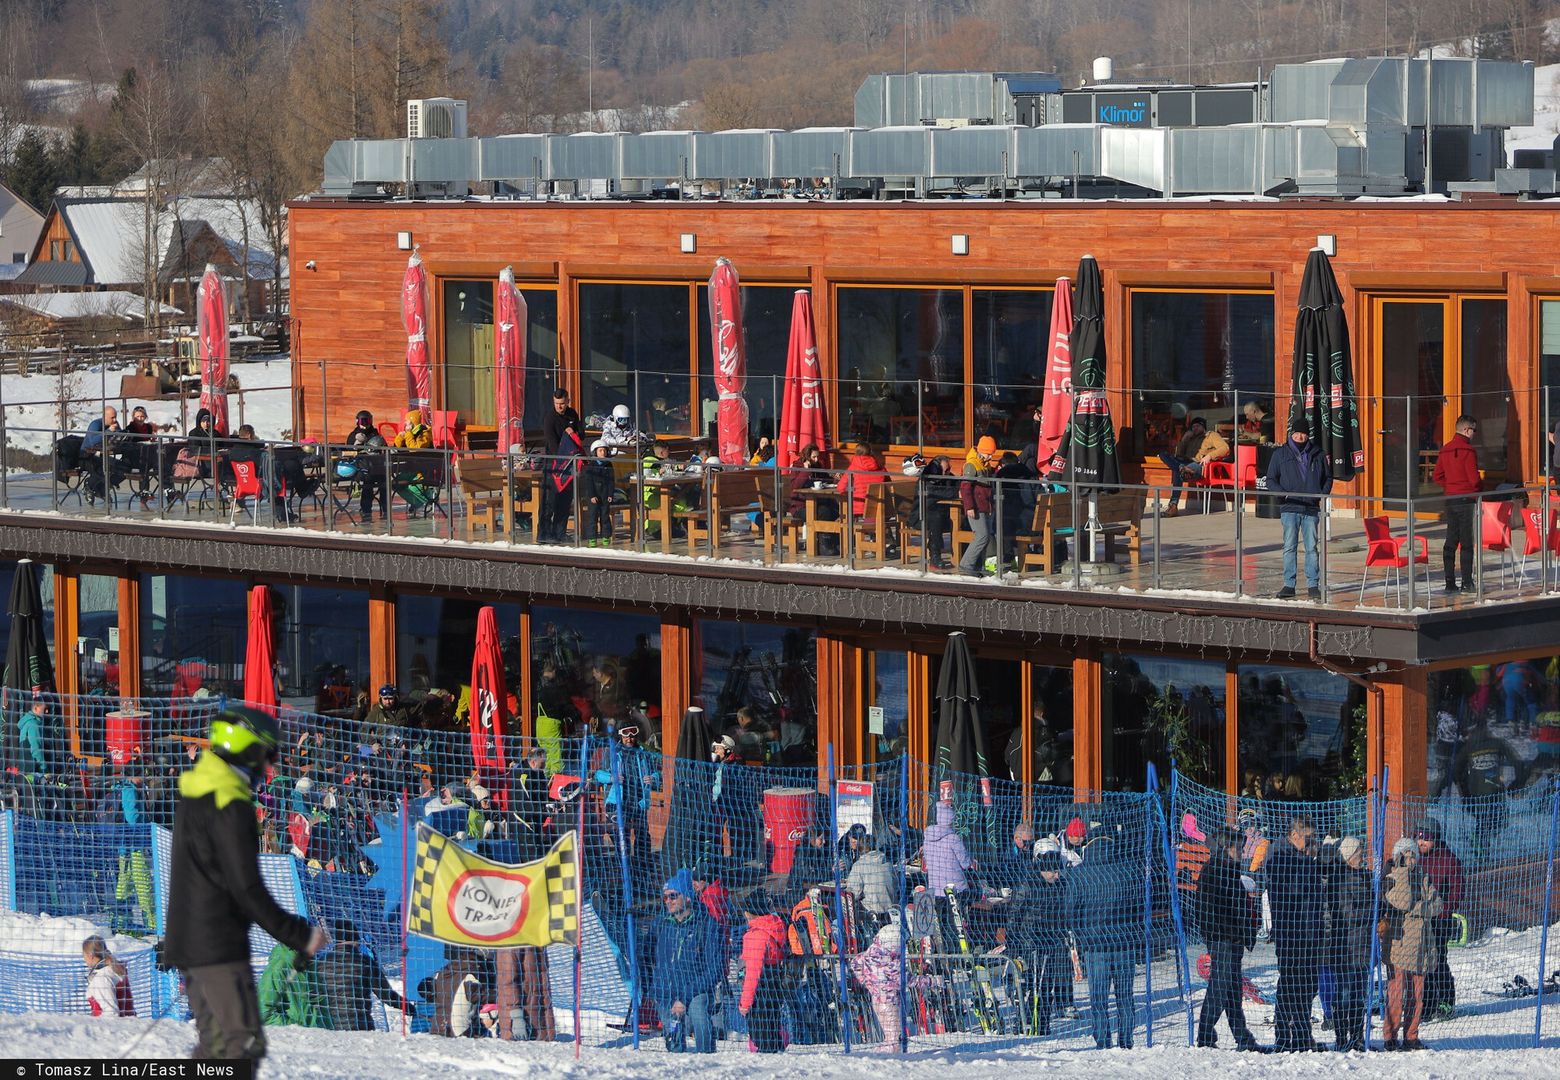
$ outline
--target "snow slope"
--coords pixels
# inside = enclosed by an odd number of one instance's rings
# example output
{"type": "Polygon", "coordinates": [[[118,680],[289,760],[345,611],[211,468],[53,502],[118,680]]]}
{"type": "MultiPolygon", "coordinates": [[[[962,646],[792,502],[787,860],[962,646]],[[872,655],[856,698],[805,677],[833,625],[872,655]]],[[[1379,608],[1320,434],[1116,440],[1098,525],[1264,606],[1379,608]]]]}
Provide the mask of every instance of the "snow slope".
{"type": "MultiPolygon", "coordinates": [[[[728,1049],[709,1057],[672,1056],[650,1043],[642,1050],[586,1047],[576,1063],[572,1044],[503,1043],[493,1040],[454,1040],[422,1035],[406,1038],[384,1033],[338,1033],[296,1028],[268,1028],[269,1056],[261,1074],[268,1077],[330,1077],[336,1080],[374,1080],[405,1077],[440,1078],[556,1077],[562,1080],[670,1080],[696,1073],[705,1080],[777,1080],[804,1077],[813,1080],[859,1077],[881,1080],[945,1080],[954,1069],[1015,1078],[1045,1077],[1049,1080],[1108,1077],[1148,1080],[1211,1080],[1237,1074],[1244,1080],[1315,1078],[1322,1080],[1418,1080],[1423,1077],[1526,1077],[1530,1080],[1560,1076],[1560,1056],[1554,1049],[1510,1051],[1447,1051],[1406,1054],[1257,1056],[1162,1045],[1128,1051],[1059,1051],[1046,1045],[1002,1050],[913,1051],[908,1058],[866,1053],[821,1052],[797,1049],[771,1058],[728,1049]]],[[[192,1023],[28,1015],[0,1018],[0,1039],[8,1056],[25,1059],[124,1055],[134,1059],[187,1056],[195,1040],[192,1023]]]]}

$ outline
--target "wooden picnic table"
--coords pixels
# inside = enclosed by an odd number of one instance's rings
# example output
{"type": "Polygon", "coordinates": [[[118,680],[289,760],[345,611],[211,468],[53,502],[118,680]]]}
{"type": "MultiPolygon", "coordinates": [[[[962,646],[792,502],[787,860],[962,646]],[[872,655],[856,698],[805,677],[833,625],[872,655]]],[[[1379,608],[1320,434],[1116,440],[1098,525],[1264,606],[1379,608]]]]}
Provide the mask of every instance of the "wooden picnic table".
{"type": "Polygon", "coordinates": [[[704,473],[663,470],[654,475],[647,473],[634,473],[630,480],[631,487],[637,487],[641,506],[648,491],[655,490],[659,496],[654,507],[645,507],[646,519],[646,541],[648,546],[650,540],[648,524],[653,523],[657,526],[660,550],[669,554],[672,550],[673,513],[677,494],[690,488],[703,489],[704,473]]]}
{"type": "Polygon", "coordinates": [[[833,484],[825,482],[823,487],[815,484],[795,489],[791,495],[804,501],[805,511],[804,521],[806,533],[805,543],[807,557],[814,558],[818,557],[817,543],[820,532],[824,532],[842,537],[841,555],[844,551],[844,540],[848,527],[843,510],[843,504],[850,496],[837,490],[833,484]],[[824,506],[833,506],[836,512],[833,518],[819,517],[819,509],[824,506]]]}

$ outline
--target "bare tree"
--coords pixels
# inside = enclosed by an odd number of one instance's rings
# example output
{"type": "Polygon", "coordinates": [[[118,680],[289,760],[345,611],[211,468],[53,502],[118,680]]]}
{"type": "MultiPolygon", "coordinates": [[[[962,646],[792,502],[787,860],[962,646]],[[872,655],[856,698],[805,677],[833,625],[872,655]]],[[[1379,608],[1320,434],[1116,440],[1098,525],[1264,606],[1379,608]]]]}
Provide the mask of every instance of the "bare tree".
{"type": "Polygon", "coordinates": [[[176,79],[162,68],[153,65],[142,72],[132,68],[121,81],[112,112],[117,138],[132,160],[144,163],[145,179],[141,196],[142,211],[139,234],[132,238],[132,249],[141,259],[144,324],[153,331],[162,324],[159,297],[164,246],[162,238],[167,212],[165,199],[178,199],[181,176],[176,164],[183,117],[176,79]]]}

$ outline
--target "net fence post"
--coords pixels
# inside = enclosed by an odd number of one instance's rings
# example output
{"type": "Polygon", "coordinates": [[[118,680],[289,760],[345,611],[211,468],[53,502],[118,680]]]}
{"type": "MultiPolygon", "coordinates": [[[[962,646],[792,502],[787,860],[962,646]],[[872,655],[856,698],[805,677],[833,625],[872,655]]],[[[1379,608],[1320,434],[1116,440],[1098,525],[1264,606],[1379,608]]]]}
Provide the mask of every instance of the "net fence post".
{"type": "Polygon", "coordinates": [[[1552,912],[1552,897],[1557,849],[1557,841],[1560,837],[1560,778],[1556,778],[1551,799],[1551,825],[1545,873],[1544,910],[1539,948],[1539,965],[1535,985],[1537,989],[1535,1012],[1534,1047],[1539,1048],[1542,1043],[1542,1028],[1547,962],[1547,944],[1552,912]]]}
{"type": "Polygon", "coordinates": [[[1372,908],[1369,994],[1367,1002],[1365,1032],[1365,1045],[1368,1053],[1372,1048],[1372,1020],[1382,985],[1379,972],[1380,960],[1380,935],[1376,930],[1380,923],[1385,866],[1384,861],[1385,818],[1387,807],[1387,786],[1390,770],[1384,766],[1375,797],[1375,807],[1372,842],[1374,869],[1372,908]]]}
{"type": "MultiPolygon", "coordinates": [[[[1143,861],[1144,890],[1143,895],[1143,948],[1145,991],[1145,1013],[1144,1017],[1146,1045],[1151,1048],[1153,1035],[1152,918],[1154,815],[1150,812],[1157,788],[1157,772],[1153,763],[1149,762],[1146,767],[1146,783],[1147,791],[1144,797],[1143,813],[1145,818],[1143,861]]],[[[1135,1023],[1129,1026],[1124,1025],[1128,1036],[1135,1027],[1135,1023]]]]}
{"type": "MultiPolygon", "coordinates": [[[[639,1016],[641,991],[637,962],[636,931],[634,920],[634,896],[625,823],[625,803],[630,794],[623,751],[617,739],[611,739],[609,746],[612,777],[618,791],[616,818],[619,860],[624,892],[625,939],[629,977],[629,1010],[628,1021],[632,1035],[632,1048],[638,1051],[640,1044],[639,1016]]],[[[633,793],[636,798],[639,793],[637,787],[633,793]]]]}
{"type": "MultiPolygon", "coordinates": [[[[1179,772],[1172,760],[1170,771],[1170,812],[1165,824],[1164,837],[1167,883],[1170,895],[1170,906],[1177,944],[1176,966],[1178,986],[1186,1015],[1188,1047],[1195,1045],[1194,1012],[1191,998],[1187,944],[1178,883],[1178,868],[1175,856],[1170,822],[1179,822],[1179,772]]],[[[1153,767],[1150,763],[1151,783],[1153,767]]]]}
{"type": "MultiPolygon", "coordinates": [[[[840,859],[837,851],[832,860],[834,884],[834,912],[839,969],[838,988],[838,1014],[840,1023],[843,1052],[848,1055],[850,1051],[850,1012],[846,958],[848,946],[845,936],[840,859]]],[[[830,828],[828,842],[831,847],[838,846],[838,792],[834,746],[828,747],[827,766],[827,779],[829,790],[830,828]]]]}
{"type": "MultiPolygon", "coordinates": [[[[583,856],[585,850],[585,782],[588,772],[589,737],[585,736],[580,743],[579,771],[580,793],[577,799],[576,868],[576,897],[587,896],[585,877],[585,860],[583,856]]],[[[582,980],[582,953],[583,925],[577,925],[573,950],[573,989],[574,1057],[579,1060],[582,1041],[581,1006],[582,980]]]]}
{"type": "Polygon", "coordinates": [[[898,907],[900,934],[899,959],[900,1017],[899,1049],[902,1054],[908,1051],[908,1003],[907,998],[908,952],[907,938],[909,930],[906,889],[907,883],[905,866],[908,856],[906,841],[908,834],[908,803],[910,756],[902,751],[900,755],[899,797],[899,839],[897,865],[895,869],[898,894],[898,907]]]}
{"type": "Polygon", "coordinates": [[[411,862],[409,855],[411,822],[408,790],[402,787],[399,810],[402,845],[402,869],[406,879],[403,883],[402,896],[403,912],[400,921],[400,943],[403,999],[401,1013],[401,1033],[403,1038],[407,1036],[408,1030],[406,1003],[408,999],[405,992],[410,989],[408,982],[408,957],[409,953],[405,905],[410,894],[411,862]]]}

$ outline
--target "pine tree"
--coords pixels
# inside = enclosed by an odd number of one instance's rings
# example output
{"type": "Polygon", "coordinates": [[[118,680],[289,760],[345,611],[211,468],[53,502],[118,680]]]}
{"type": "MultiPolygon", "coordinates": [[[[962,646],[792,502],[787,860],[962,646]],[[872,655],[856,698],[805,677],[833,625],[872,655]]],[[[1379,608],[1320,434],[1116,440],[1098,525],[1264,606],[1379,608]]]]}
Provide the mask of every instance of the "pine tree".
{"type": "Polygon", "coordinates": [[[48,141],[35,129],[29,127],[19,140],[6,179],[7,185],[19,196],[40,211],[46,211],[52,203],[55,190],[60,181],[59,156],[58,146],[48,141]]]}

